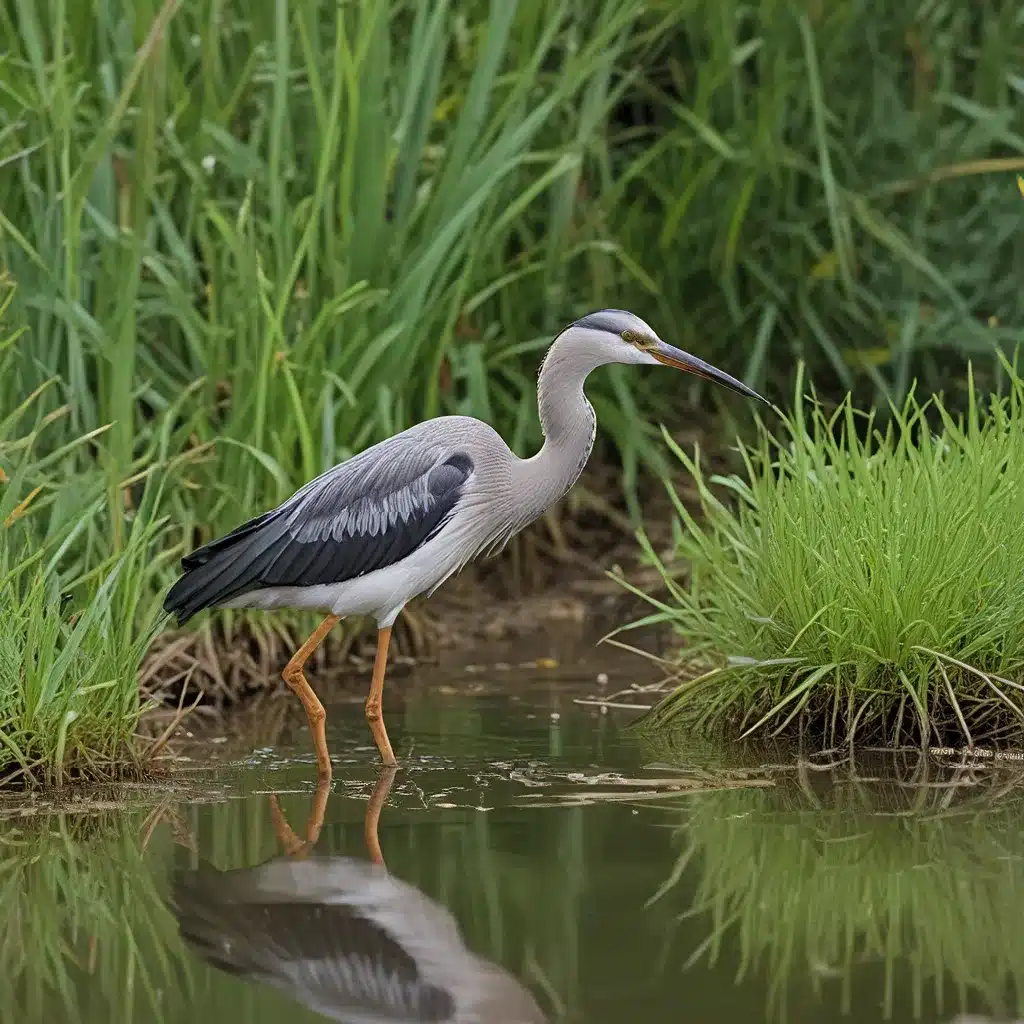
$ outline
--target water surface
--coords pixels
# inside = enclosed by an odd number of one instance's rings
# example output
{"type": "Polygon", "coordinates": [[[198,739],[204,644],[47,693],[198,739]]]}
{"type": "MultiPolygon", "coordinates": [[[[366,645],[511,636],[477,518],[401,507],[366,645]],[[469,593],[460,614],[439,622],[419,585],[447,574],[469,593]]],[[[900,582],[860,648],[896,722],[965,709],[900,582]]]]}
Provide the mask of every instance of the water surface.
{"type": "MultiPolygon", "coordinates": [[[[627,730],[631,715],[572,703],[579,686],[548,681],[528,687],[412,688],[392,699],[387,722],[402,765],[387,792],[376,833],[387,872],[453,915],[467,949],[530,994],[546,1020],[612,1024],[628,1021],[949,1021],[962,1011],[1006,1013],[1017,1011],[1015,985],[1024,957],[1021,803],[1014,766],[920,757],[796,760],[791,753],[714,746],[686,736],[647,744],[627,730]]],[[[271,949],[285,975],[303,955],[330,956],[325,929],[307,917],[296,932],[252,916],[233,937],[213,911],[206,956],[182,940],[172,897],[175,885],[213,878],[207,897],[216,905],[234,872],[283,858],[369,860],[365,831],[368,800],[383,788],[358,703],[345,699],[328,707],[335,776],[333,789],[317,800],[314,763],[301,722],[283,704],[247,734],[208,746],[226,762],[212,771],[196,760],[179,763],[178,788],[140,798],[139,808],[4,819],[1,875],[5,912],[0,958],[0,1020],[11,1021],[309,1022],[326,1019],[303,1003],[301,993],[247,977],[228,961],[240,942],[271,949]],[[323,813],[315,843],[302,847],[310,814],[323,813]],[[211,960],[222,942],[221,967],[211,960]]]]}

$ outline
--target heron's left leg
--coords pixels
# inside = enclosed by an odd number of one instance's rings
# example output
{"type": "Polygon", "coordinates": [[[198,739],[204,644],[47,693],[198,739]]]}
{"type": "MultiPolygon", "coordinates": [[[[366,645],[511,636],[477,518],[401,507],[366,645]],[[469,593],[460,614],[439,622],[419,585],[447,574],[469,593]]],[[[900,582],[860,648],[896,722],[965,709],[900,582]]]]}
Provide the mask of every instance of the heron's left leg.
{"type": "Polygon", "coordinates": [[[316,751],[320,778],[330,780],[332,773],[331,764],[326,739],[325,721],[326,713],[315,693],[304,677],[303,670],[304,664],[333,627],[340,621],[340,617],[332,614],[327,616],[302,646],[289,661],[282,673],[284,680],[300,699],[306,712],[316,751]]]}
{"type": "Polygon", "coordinates": [[[393,766],[397,764],[386,730],[381,709],[383,688],[391,631],[391,626],[379,628],[377,649],[370,691],[365,704],[366,717],[383,762],[387,766],[393,766]]]}

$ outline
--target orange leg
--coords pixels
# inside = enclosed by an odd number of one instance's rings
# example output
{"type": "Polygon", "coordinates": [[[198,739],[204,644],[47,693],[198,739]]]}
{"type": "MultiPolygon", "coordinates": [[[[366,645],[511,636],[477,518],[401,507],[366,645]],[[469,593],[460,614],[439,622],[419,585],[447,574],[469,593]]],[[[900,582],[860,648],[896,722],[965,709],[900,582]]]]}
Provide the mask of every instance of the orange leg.
{"type": "Polygon", "coordinates": [[[397,764],[386,730],[381,709],[383,687],[391,632],[391,626],[379,629],[377,649],[370,691],[365,704],[366,717],[383,762],[384,766],[393,766],[397,764]]]}
{"type": "Polygon", "coordinates": [[[386,867],[381,850],[378,835],[378,825],[381,812],[390,790],[397,771],[397,767],[391,766],[383,769],[367,805],[364,827],[364,835],[366,844],[371,860],[376,864],[386,867]]]}
{"type": "Polygon", "coordinates": [[[326,713],[315,693],[303,675],[303,668],[305,663],[327,634],[339,620],[339,616],[329,614],[291,659],[286,666],[282,673],[284,680],[300,699],[306,712],[316,752],[320,779],[330,781],[332,770],[326,739],[325,725],[326,713]]]}

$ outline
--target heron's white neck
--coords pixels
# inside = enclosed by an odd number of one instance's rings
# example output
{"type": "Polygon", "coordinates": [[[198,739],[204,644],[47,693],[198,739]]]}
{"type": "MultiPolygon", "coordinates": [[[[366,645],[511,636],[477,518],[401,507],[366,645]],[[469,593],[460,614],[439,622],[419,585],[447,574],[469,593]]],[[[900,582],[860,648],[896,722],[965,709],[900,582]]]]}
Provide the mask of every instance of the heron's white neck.
{"type": "Polygon", "coordinates": [[[591,371],[607,361],[577,336],[568,331],[557,338],[548,351],[538,376],[538,403],[541,426],[545,439],[542,448],[535,456],[520,463],[522,494],[527,498],[531,519],[539,515],[563,496],[577,480],[591,454],[596,433],[596,415],[583,390],[584,381],[591,371]]]}

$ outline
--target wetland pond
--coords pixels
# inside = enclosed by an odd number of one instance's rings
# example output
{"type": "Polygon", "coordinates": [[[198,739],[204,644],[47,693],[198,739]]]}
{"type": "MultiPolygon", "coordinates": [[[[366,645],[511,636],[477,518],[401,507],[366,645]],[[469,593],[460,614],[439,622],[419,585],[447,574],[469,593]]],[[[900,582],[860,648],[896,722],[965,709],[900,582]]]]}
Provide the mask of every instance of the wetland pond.
{"type": "Polygon", "coordinates": [[[436,669],[389,683],[385,714],[401,767],[391,781],[380,774],[355,689],[325,699],[335,771],[331,792],[316,793],[315,767],[300,709],[288,698],[199,729],[166,783],[80,795],[75,806],[54,810],[47,800],[5,809],[1,874],[6,910],[0,954],[0,1017],[4,1021],[172,1022],[441,1021],[479,985],[498,993],[465,1021],[679,1022],[764,1021],[951,1021],[968,1012],[1008,1019],[1017,1014],[1017,975],[1024,967],[1023,764],[923,753],[798,756],[797,751],[714,744],[682,735],[647,740],[629,728],[633,713],[575,702],[595,695],[593,667],[573,672],[480,671],[444,681],[436,669]],[[401,881],[385,927],[333,909],[325,878],[372,881],[380,874],[401,881]],[[438,953],[464,941],[463,966],[451,976],[455,990],[416,991],[417,961],[392,940],[412,931],[438,953]],[[252,897],[261,876],[244,869],[285,864],[273,906],[252,897]],[[374,792],[382,805],[376,834],[387,870],[371,866],[365,827],[374,792]],[[342,1008],[327,977],[361,990],[362,1007],[342,1008]],[[367,1008],[387,987],[405,1014],[375,1015],[367,1008]]]}

